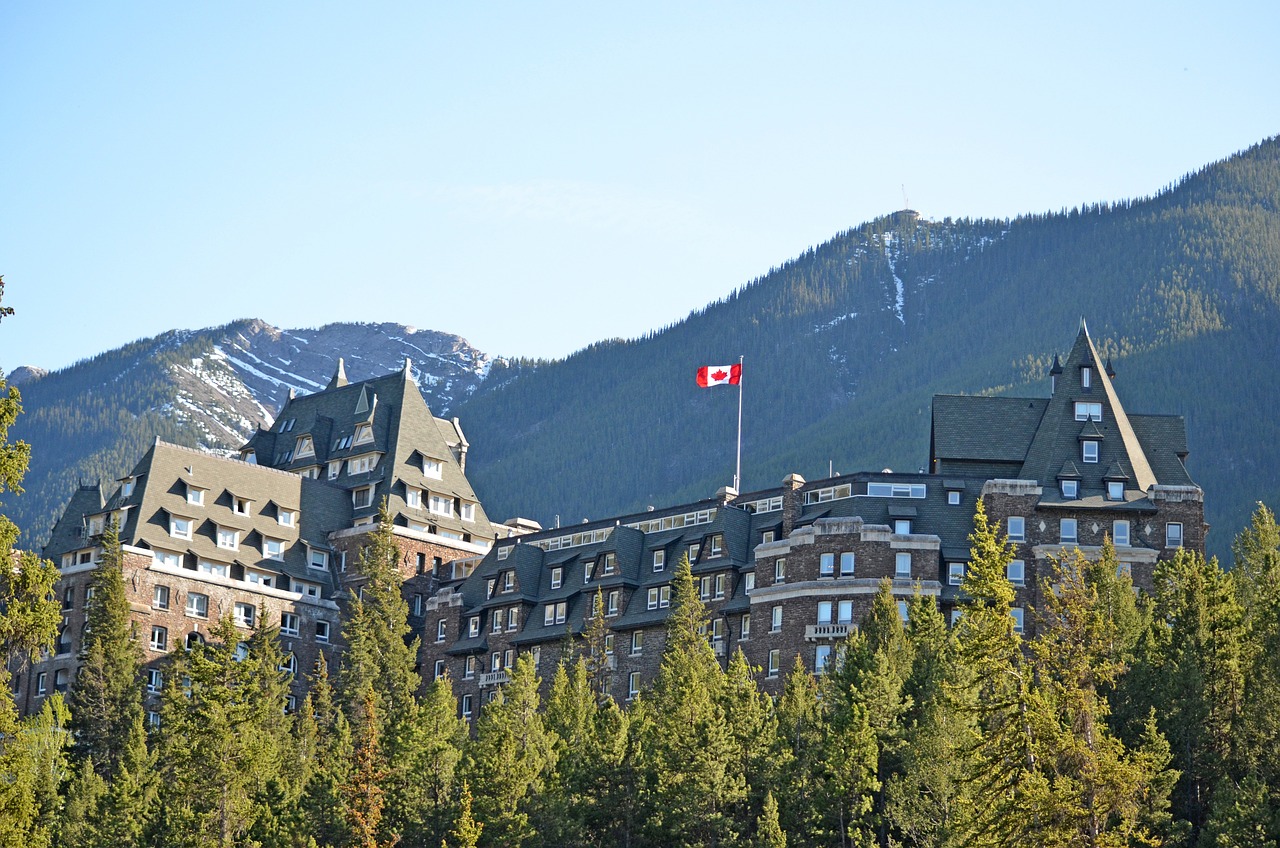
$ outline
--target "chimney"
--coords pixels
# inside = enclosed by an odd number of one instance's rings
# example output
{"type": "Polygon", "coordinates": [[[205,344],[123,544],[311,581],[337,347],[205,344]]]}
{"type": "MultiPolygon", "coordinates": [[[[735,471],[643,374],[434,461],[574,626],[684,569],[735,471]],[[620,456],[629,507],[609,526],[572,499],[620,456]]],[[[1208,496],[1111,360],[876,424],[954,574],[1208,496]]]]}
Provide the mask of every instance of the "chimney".
{"type": "Polygon", "coordinates": [[[724,486],[716,491],[714,498],[720,506],[724,506],[737,497],[739,493],[733,486],[724,486]]]}
{"type": "Polygon", "coordinates": [[[800,495],[800,490],[806,483],[805,479],[798,473],[792,473],[783,480],[783,511],[782,536],[785,538],[789,536],[795,527],[796,521],[800,516],[803,504],[800,495]]]}

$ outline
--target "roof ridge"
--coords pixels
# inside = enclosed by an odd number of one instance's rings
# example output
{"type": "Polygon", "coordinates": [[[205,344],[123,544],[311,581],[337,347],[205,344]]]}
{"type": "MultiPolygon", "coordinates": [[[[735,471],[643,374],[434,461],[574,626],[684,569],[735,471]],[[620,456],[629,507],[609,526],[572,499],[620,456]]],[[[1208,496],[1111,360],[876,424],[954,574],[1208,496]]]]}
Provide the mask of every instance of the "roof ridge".
{"type": "MultiPolygon", "coordinates": [[[[242,467],[259,469],[273,473],[299,479],[308,479],[292,472],[274,468],[270,466],[256,463],[249,463],[240,458],[223,457],[202,450],[164,441],[157,437],[155,447],[165,447],[196,455],[219,462],[234,463],[242,467]]],[[[324,482],[318,480],[312,482],[324,482]]]]}

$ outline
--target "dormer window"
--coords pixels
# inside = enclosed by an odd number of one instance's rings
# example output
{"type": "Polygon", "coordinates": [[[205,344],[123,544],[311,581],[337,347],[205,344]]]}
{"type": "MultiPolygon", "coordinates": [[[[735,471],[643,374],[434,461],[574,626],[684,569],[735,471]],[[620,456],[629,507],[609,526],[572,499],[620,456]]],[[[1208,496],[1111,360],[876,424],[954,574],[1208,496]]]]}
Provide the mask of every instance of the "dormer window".
{"type": "Polygon", "coordinates": [[[233,528],[219,526],[217,529],[216,540],[218,547],[230,550],[238,550],[239,536],[239,531],[233,528]]]}
{"type": "Polygon", "coordinates": [[[252,465],[257,465],[256,451],[252,450],[246,450],[241,453],[241,460],[246,463],[252,465]]]}
{"type": "Polygon", "coordinates": [[[460,516],[461,520],[470,522],[475,520],[475,503],[463,502],[461,504],[460,516]]]}
{"type": "Polygon", "coordinates": [[[192,505],[199,506],[203,506],[204,502],[204,489],[199,488],[187,483],[187,502],[192,505]]]}
{"type": "Polygon", "coordinates": [[[606,553],[603,559],[603,564],[602,573],[605,575],[612,575],[616,570],[616,553],[606,553]]]}
{"type": "Polygon", "coordinates": [[[232,510],[235,514],[243,516],[249,516],[250,514],[252,501],[250,499],[234,496],[232,496],[232,510]]]}
{"type": "Polygon", "coordinates": [[[1061,480],[1060,485],[1063,499],[1074,499],[1078,497],[1078,490],[1079,482],[1076,480],[1061,480]]]}
{"type": "Polygon", "coordinates": [[[1091,389],[1092,381],[1092,368],[1088,366],[1083,366],[1080,371],[1081,379],[1081,388],[1087,391],[1091,389]]]}
{"type": "Polygon", "coordinates": [[[296,514],[294,511],[285,509],[277,509],[277,521],[280,526],[289,527],[293,527],[296,522],[296,514]]]}
{"type": "Polygon", "coordinates": [[[723,551],[723,535],[719,534],[716,534],[710,537],[710,557],[717,557],[721,555],[723,551]]]}
{"type": "Polygon", "coordinates": [[[1098,464],[1099,446],[1098,440],[1084,440],[1082,443],[1082,461],[1086,463],[1098,464]]]}
{"type": "Polygon", "coordinates": [[[304,435],[297,438],[295,450],[295,457],[301,457],[314,456],[314,446],[312,437],[309,435],[304,435]]]}
{"type": "Polygon", "coordinates": [[[911,532],[911,521],[908,519],[895,519],[894,524],[894,533],[900,535],[909,535],[911,532]]]}
{"type": "Polygon", "coordinates": [[[1102,418],[1102,404],[1099,402],[1090,402],[1076,401],[1074,405],[1076,421],[1088,421],[1101,422],[1102,418]]]}
{"type": "Polygon", "coordinates": [[[422,493],[420,489],[409,487],[406,490],[406,503],[409,508],[419,509],[422,507],[422,493]]]}
{"type": "Polygon", "coordinates": [[[443,463],[439,460],[428,458],[423,458],[423,472],[425,476],[435,479],[442,479],[443,463]]]}
{"type": "Polygon", "coordinates": [[[296,423],[296,419],[291,418],[282,422],[280,427],[279,432],[283,433],[291,431],[296,423]]]}
{"type": "Polygon", "coordinates": [[[126,478],[121,482],[120,493],[121,497],[128,497],[132,495],[135,484],[135,478],[126,478]]]}
{"type": "Polygon", "coordinates": [[[503,592],[513,592],[515,587],[514,571],[506,571],[503,575],[503,592]]]}
{"type": "Polygon", "coordinates": [[[378,459],[378,454],[368,454],[352,459],[348,461],[348,474],[353,475],[370,472],[376,467],[378,459]]]}
{"type": "Polygon", "coordinates": [[[176,516],[170,516],[170,534],[172,537],[190,540],[192,537],[192,520],[184,517],[176,516]]]}
{"type": "Polygon", "coordinates": [[[353,437],[350,433],[340,437],[334,443],[333,451],[346,450],[351,447],[353,437]]]}
{"type": "Polygon", "coordinates": [[[354,444],[361,444],[373,441],[372,424],[361,424],[356,427],[354,438],[354,444]]]}
{"type": "Polygon", "coordinates": [[[1116,501],[1120,501],[1124,499],[1124,482],[1110,481],[1107,484],[1107,496],[1108,500],[1116,501]]]}

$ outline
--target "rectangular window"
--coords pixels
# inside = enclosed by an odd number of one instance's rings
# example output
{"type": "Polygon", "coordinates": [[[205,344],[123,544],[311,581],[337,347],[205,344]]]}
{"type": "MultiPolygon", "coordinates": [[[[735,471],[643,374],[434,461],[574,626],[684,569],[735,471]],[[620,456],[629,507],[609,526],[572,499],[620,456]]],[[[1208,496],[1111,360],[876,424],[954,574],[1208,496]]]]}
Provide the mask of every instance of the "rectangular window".
{"type": "Polygon", "coordinates": [[[594,562],[589,560],[583,563],[584,567],[584,583],[589,583],[591,579],[594,568],[594,562]]]}
{"type": "Polygon", "coordinates": [[[1012,607],[1010,612],[1014,620],[1014,631],[1017,633],[1024,633],[1024,610],[1020,607],[1012,607]]]}
{"type": "Polygon", "coordinates": [[[410,487],[406,489],[406,503],[409,508],[420,509],[422,506],[422,490],[410,487]]]}
{"type": "Polygon", "coordinates": [[[1183,545],[1183,525],[1180,523],[1166,523],[1166,547],[1173,548],[1181,548],[1183,545]]]}
{"type": "Polygon", "coordinates": [[[517,606],[513,606],[508,609],[507,620],[507,631],[514,631],[518,629],[519,613],[520,608],[517,606]]]}
{"type": "Polygon", "coordinates": [[[897,609],[901,621],[905,623],[909,620],[909,611],[908,602],[900,599],[897,603],[897,609]]]}
{"type": "Polygon", "coordinates": [[[435,479],[442,479],[443,463],[438,460],[428,458],[424,458],[423,463],[423,472],[425,476],[435,479]]]}
{"type": "Polygon", "coordinates": [[[1116,578],[1132,578],[1132,567],[1131,563],[1125,562],[1121,562],[1117,564],[1116,573],[1116,578]]]}
{"type": "Polygon", "coordinates": [[[831,655],[832,650],[831,646],[823,645],[816,648],[815,663],[814,669],[816,674],[824,674],[827,670],[831,655]]]}
{"type": "Polygon", "coordinates": [[[556,567],[551,569],[550,578],[550,589],[559,589],[562,585],[562,567],[556,567]]]}
{"type": "Polygon", "coordinates": [[[1120,501],[1124,500],[1124,482],[1112,481],[1107,482],[1107,496],[1108,500],[1116,501],[1120,501]]]}
{"type": "Polygon", "coordinates": [[[614,656],[615,636],[611,632],[610,634],[606,634],[604,642],[604,651],[606,656],[614,656]]]}
{"type": "Polygon", "coordinates": [[[156,584],[153,588],[153,597],[152,608],[159,610],[168,610],[170,605],[170,590],[168,586],[156,584]]]}
{"type": "Polygon", "coordinates": [[[41,697],[47,694],[47,672],[39,672],[36,676],[36,696],[41,697]]]}
{"type": "Polygon", "coordinates": [[[170,521],[170,534],[172,537],[190,540],[192,537],[192,520],[177,516],[171,516],[170,521]]]}
{"type": "Polygon", "coordinates": [[[909,579],[911,576],[911,564],[912,558],[910,552],[900,552],[895,555],[895,578],[900,579],[909,579]]]}
{"type": "Polygon", "coordinates": [[[327,479],[331,481],[336,479],[341,475],[342,460],[329,462],[327,465],[327,479]]]}
{"type": "Polygon", "coordinates": [[[201,618],[207,618],[208,610],[208,596],[200,593],[188,592],[186,599],[185,611],[186,615],[201,618]]]}
{"type": "Polygon", "coordinates": [[[611,575],[615,573],[616,569],[616,553],[607,553],[603,558],[603,566],[602,573],[605,575],[611,575]]]}
{"type": "Polygon", "coordinates": [[[699,582],[700,599],[704,601],[710,600],[713,582],[712,576],[708,575],[701,578],[699,582]]]}
{"type": "Polygon", "coordinates": [[[301,581],[293,580],[293,591],[297,592],[308,597],[319,598],[321,594],[320,585],[301,581]]]}
{"type": "Polygon", "coordinates": [[[355,475],[372,471],[376,466],[379,458],[377,454],[368,454],[348,460],[348,474],[355,475]]]}
{"type": "Polygon", "coordinates": [[[647,602],[647,609],[653,610],[658,608],[659,590],[657,587],[648,589],[647,602]]]}
{"type": "Polygon", "coordinates": [[[696,543],[689,545],[687,550],[689,562],[692,564],[697,562],[701,551],[701,543],[696,543]]]}
{"type": "Polygon", "coordinates": [[[464,664],[464,672],[463,679],[471,679],[475,677],[476,663],[476,657],[473,655],[466,657],[464,664]]]}
{"type": "Polygon", "coordinates": [[[312,548],[308,548],[308,566],[313,569],[320,570],[327,570],[328,566],[328,552],[312,548]]]}
{"type": "Polygon", "coordinates": [[[853,600],[842,600],[838,602],[837,612],[838,610],[837,624],[851,624],[853,620],[853,600]]]}
{"type": "Polygon", "coordinates": [[[835,561],[835,557],[834,553],[822,553],[820,556],[820,562],[819,577],[830,577],[834,576],[835,561]]]}
{"type": "Polygon", "coordinates": [[[628,700],[636,698],[640,693],[640,672],[630,672],[628,679],[628,700]]]}
{"type": "Polygon", "coordinates": [[[723,534],[716,534],[711,536],[709,543],[710,545],[710,557],[716,557],[721,556],[723,552],[723,534]]]}
{"type": "Polygon", "coordinates": [[[373,487],[369,486],[356,489],[352,491],[353,506],[356,508],[366,508],[372,505],[373,499],[373,487]]]}
{"type": "Polygon", "coordinates": [[[754,591],[756,584],[756,576],[753,570],[744,575],[744,591],[749,592],[754,591]]]}
{"type": "Polygon", "coordinates": [[[1006,568],[1006,573],[1008,581],[1017,586],[1025,585],[1025,564],[1023,560],[1015,559],[1010,562],[1006,568]]]}
{"type": "Polygon", "coordinates": [[[786,557],[780,557],[775,560],[774,583],[785,583],[786,569],[786,557]]]}
{"type": "Polygon", "coordinates": [[[1020,542],[1025,541],[1025,521],[1024,517],[1018,516],[1010,516],[1007,522],[1007,537],[1009,542],[1020,542]]]}
{"type": "Polygon", "coordinates": [[[961,501],[961,493],[958,491],[949,491],[947,494],[948,505],[959,505],[961,501]]]}
{"type": "Polygon", "coordinates": [[[281,509],[277,509],[277,521],[280,526],[293,527],[296,522],[296,514],[294,510],[281,509]]]}
{"type": "Polygon", "coordinates": [[[671,589],[669,585],[660,587],[659,592],[659,608],[668,608],[670,605],[670,597],[671,589]]]}
{"type": "Polygon", "coordinates": [[[330,623],[327,621],[316,621],[316,642],[326,643],[329,641],[330,627],[330,623]]]}
{"type": "Polygon", "coordinates": [[[761,544],[768,544],[774,542],[776,537],[776,532],[772,530],[762,531],[761,544]]]}
{"type": "Polygon", "coordinates": [[[153,625],[151,631],[149,646],[151,650],[161,652],[167,651],[167,628],[163,626],[153,625]]]}
{"type": "Polygon", "coordinates": [[[780,632],[782,628],[783,612],[783,608],[780,604],[772,607],[771,618],[771,632],[780,632]]]}
{"type": "Polygon", "coordinates": [[[491,633],[498,633],[502,632],[505,613],[503,609],[493,610],[491,622],[491,633]]]}
{"type": "Polygon", "coordinates": [[[246,627],[252,627],[254,623],[255,613],[255,607],[250,603],[237,602],[234,606],[233,620],[236,625],[246,627]]]}
{"type": "Polygon", "coordinates": [[[428,508],[431,513],[448,517],[452,517],[453,513],[453,499],[434,494],[429,496],[428,508]]]}
{"type": "Polygon", "coordinates": [[[767,676],[771,678],[775,678],[779,675],[780,657],[780,649],[774,649],[769,652],[768,657],[767,676]]]}
{"type": "Polygon", "coordinates": [[[281,621],[280,628],[283,635],[295,636],[300,634],[300,620],[297,614],[285,612],[281,614],[281,621]]]}
{"type": "Polygon", "coordinates": [[[202,506],[204,502],[204,490],[187,485],[187,502],[192,505],[198,506],[202,506]]]}
{"type": "Polygon", "coordinates": [[[473,522],[475,519],[475,504],[468,502],[461,502],[460,516],[461,520],[468,522],[473,522]]]}
{"type": "Polygon", "coordinates": [[[314,446],[312,438],[308,435],[303,436],[299,436],[296,442],[295,452],[295,456],[299,457],[314,456],[314,446]]]}
{"type": "Polygon", "coordinates": [[[1091,420],[1097,422],[1102,421],[1102,404],[1099,402],[1090,402],[1076,401],[1074,405],[1076,421],[1086,421],[1091,420]]]}
{"type": "Polygon", "coordinates": [[[514,571],[509,570],[503,573],[503,592],[508,593],[514,591],[515,587],[515,578],[514,571]]]}
{"type": "Polygon", "coordinates": [[[607,600],[607,607],[606,614],[609,616],[615,616],[619,613],[620,605],[620,590],[613,590],[608,593],[607,600]]]}
{"type": "Polygon", "coordinates": [[[852,577],[855,573],[855,556],[854,552],[842,552],[840,555],[840,577],[852,577]]]}
{"type": "Polygon", "coordinates": [[[727,575],[723,573],[715,575],[714,586],[714,590],[713,599],[722,599],[726,596],[727,582],[727,575]]]}
{"type": "Polygon", "coordinates": [[[150,694],[157,694],[162,690],[163,684],[163,675],[161,671],[157,669],[148,669],[146,691],[150,694]]]}
{"type": "Polygon", "coordinates": [[[474,616],[469,619],[468,628],[469,638],[479,637],[481,620],[479,616],[474,616]]]}
{"type": "Polygon", "coordinates": [[[197,566],[197,570],[203,573],[224,578],[228,576],[228,566],[223,563],[215,563],[203,560],[199,560],[197,566]]]}
{"type": "Polygon", "coordinates": [[[829,624],[833,622],[834,604],[832,601],[818,601],[818,607],[817,624],[829,624]]]}
{"type": "Polygon", "coordinates": [[[894,533],[900,535],[909,535],[911,532],[911,521],[908,519],[895,519],[894,524],[894,533]]]}
{"type": "Polygon", "coordinates": [[[437,622],[436,642],[441,643],[446,640],[447,632],[447,620],[442,619],[437,622]]]}
{"type": "Polygon", "coordinates": [[[644,639],[644,630],[638,630],[633,632],[631,642],[631,655],[639,655],[643,653],[644,639]]]}
{"type": "Polygon", "coordinates": [[[473,713],[473,696],[470,694],[463,694],[461,700],[461,714],[463,718],[471,718],[473,713]]]}
{"type": "Polygon", "coordinates": [[[963,612],[960,608],[951,609],[950,618],[950,625],[954,628],[960,621],[963,612]]]}
{"type": "Polygon", "coordinates": [[[282,540],[263,537],[263,554],[264,558],[278,561],[284,559],[285,542],[282,540]]]}
{"type": "Polygon", "coordinates": [[[245,580],[249,583],[266,587],[272,587],[274,574],[268,572],[246,569],[245,576],[245,580]]]}
{"type": "Polygon", "coordinates": [[[1060,524],[1060,542],[1064,544],[1075,544],[1078,540],[1078,529],[1077,520],[1072,518],[1062,518],[1060,524]]]}
{"type": "Polygon", "coordinates": [[[954,586],[960,586],[963,582],[965,567],[963,563],[948,563],[948,584],[954,586]]]}
{"type": "Polygon", "coordinates": [[[1086,463],[1090,463],[1094,464],[1098,463],[1099,443],[1095,440],[1084,440],[1082,443],[1082,461],[1086,463]]]}
{"type": "Polygon", "coordinates": [[[749,613],[742,614],[741,622],[740,639],[745,641],[749,639],[751,627],[751,617],[749,613]]]}
{"type": "Polygon", "coordinates": [[[1078,480],[1062,480],[1060,483],[1062,495],[1064,499],[1074,499],[1078,497],[1078,480]]]}
{"type": "Polygon", "coordinates": [[[660,572],[664,570],[665,566],[665,550],[654,550],[652,562],[654,572],[660,572]]]}
{"type": "Polygon", "coordinates": [[[1130,546],[1130,525],[1128,520],[1118,520],[1113,522],[1113,544],[1118,547],[1126,546],[1130,546]]]}
{"type": "Polygon", "coordinates": [[[433,676],[433,680],[439,680],[445,676],[446,666],[445,660],[437,660],[434,665],[433,676]]]}

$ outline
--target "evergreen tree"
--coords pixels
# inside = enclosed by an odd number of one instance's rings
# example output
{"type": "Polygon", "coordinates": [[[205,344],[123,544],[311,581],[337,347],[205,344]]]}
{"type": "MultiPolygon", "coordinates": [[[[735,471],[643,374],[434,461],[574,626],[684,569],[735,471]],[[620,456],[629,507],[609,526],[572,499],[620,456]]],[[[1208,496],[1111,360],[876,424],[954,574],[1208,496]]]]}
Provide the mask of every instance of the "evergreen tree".
{"type": "Polygon", "coordinates": [[[451,838],[442,841],[442,848],[478,848],[483,831],[484,825],[473,818],[472,811],[472,794],[468,783],[464,781],[461,790],[458,819],[450,833],[451,838]]]}
{"type": "Polygon", "coordinates": [[[756,835],[753,844],[754,848],[786,848],[787,844],[786,834],[781,827],[778,816],[778,806],[771,791],[767,791],[764,800],[761,813],[757,820],[756,835]]]}
{"type": "Polygon", "coordinates": [[[603,590],[598,586],[592,601],[591,613],[584,630],[584,658],[592,689],[601,699],[608,694],[608,687],[611,675],[608,663],[607,646],[608,627],[606,621],[603,590]]]}
{"type": "Polygon", "coordinates": [[[413,706],[408,724],[387,781],[386,817],[389,827],[400,835],[405,848],[434,848],[445,835],[454,814],[455,779],[468,733],[467,723],[458,717],[458,709],[451,682],[447,675],[428,684],[423,698],[413,706]]]}
{"type": "Polygon", "coordinates": [[[378,837],[381,828],[385,791],[382,786],[386,773],[383,752],[380,745],[377,699],[371,686],[366,686],[360,698],[361,709],[357,713],[355,728],[354,760],[348,783],[343,787],[351,828],[352,840],[350,844],[358,848],[378,848],[395,844],[399,840],[394,836],[386,842],[381,842],[378,837]]]}
{"type": "Polygon", "coordinates": [[[300,803],[304,832],[311,835],[319,846],[344,846],[351,840],[347,800],[341,789],[349,782],[354,755],[350,728],[345,714],[336,702],[329,676],[325,654],[320,652],[310,684],[310,690],[298,714],[295,729],[300,752],[313,751],[311,757],[301,762],[306,781],[300,803]]]}
{"type": "Polygon", "coordinates": [[[142,650],[135,638],[123,572],[123,553],[115,521],[110,521],[102,536],[100,561],[89,582],[92,593],[86,604],[86,629],[80,655],[81,666],[70,699],[77,756],[108,781],[114,780],[127,749],[135,737],[135,728],[143,719],[142,650]]]}
{"type": "MultiPolygon", "coordinates": [[[[724,708],[733,757],[728,765],[730,773],[741,774],[746,785],[746,792],[740,801],[729,806],[728,810],[735,832],[744,837],[752,832],[763,811],[766,796],[775,782],[780,768],[785,761],[785,755],[778,744],[778,724],[771,699],[757,685],[753,672],[742,650],[738,649],[730,659],[725,677],[724,708]]],[[[777,814],[775,801],[774,818],[777,814]]]]}
{"type": "Polygon", "coordinates": [[[793,846],[828,846],[836,840],[834,833],[826,829],[825,778],[822,770],[823,742],[827,734],[827,717],[820,703],[817,682],[797,656],[791,672],[787,676],[776,709],[779,745],[783,754],[776,783],[781,823],[793,846]]]}

